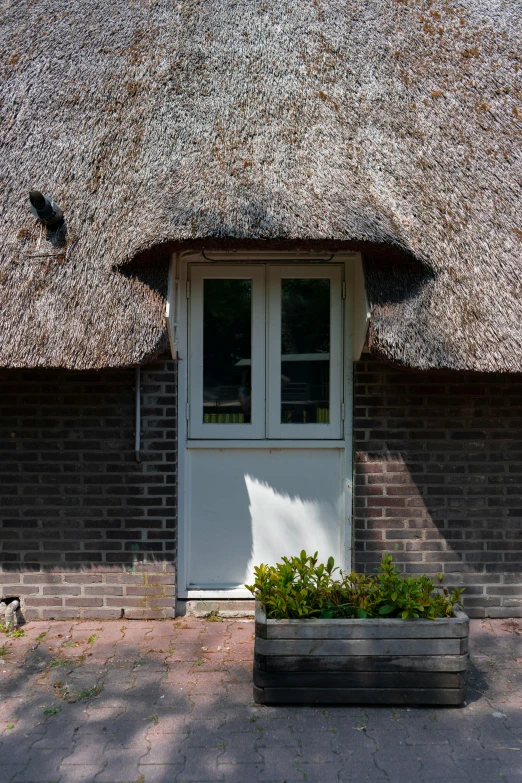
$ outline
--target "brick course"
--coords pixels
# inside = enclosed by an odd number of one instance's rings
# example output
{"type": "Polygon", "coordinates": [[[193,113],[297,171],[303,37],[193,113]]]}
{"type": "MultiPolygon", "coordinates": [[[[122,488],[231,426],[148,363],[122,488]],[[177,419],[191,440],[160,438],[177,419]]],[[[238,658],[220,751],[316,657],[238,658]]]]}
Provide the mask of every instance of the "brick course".
{"type": "Polygon", "coordinates": [[[142,421],[141,464],[136,463],[134,448],[135,411],[134,398],[135,372],[131,369],[98,372],[36,371],[3,371],[0,376],[0,583],[3,596],[21,596],[24,616],[28,619],[73,618],[119,618],[124,610],[126,618],[174,616],[176,481],[176,363],[163,358],[141,369],[142,421]]]}
{"type": "Polygon", "coordinates": [[[522,376],[447,372],[418,372],[396,368],[366,355],[356,366],[354,407],[355,455],[355,568],[371,573],[384,551],[391,553],[403,573],[445,573],[447,584],[465,586],[464,606],[472,617],[522,617],[522,376]]]}

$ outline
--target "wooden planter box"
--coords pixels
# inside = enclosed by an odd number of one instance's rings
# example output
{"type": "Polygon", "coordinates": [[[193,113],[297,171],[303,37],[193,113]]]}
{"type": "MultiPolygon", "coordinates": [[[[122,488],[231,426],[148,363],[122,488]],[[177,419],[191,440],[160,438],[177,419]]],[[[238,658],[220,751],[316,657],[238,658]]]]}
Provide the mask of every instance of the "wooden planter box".
{"type": "Polygon", "coordinates": [[[267,620],[263,605],[256,601],[254,668],[254,699],[257,703],[270,704],[282,703],[413,704],[461,705],[464,701],[469,656],[468,651],[469,619],[463,611],[455,608],[454,617],[434,620],[367,619],[267,620]]]}

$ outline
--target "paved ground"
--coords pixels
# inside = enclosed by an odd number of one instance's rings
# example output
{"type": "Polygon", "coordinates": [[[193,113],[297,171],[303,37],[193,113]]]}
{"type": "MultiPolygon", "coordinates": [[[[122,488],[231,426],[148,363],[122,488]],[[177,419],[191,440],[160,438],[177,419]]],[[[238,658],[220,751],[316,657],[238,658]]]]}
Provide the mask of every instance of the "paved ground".
{"type": "Polygon", "coordinates": [[[315,781],[329,782],[389,781],[433,783],[522,782],[522,621],[472,621],[472,672],[466,708],[306,708],[257,706],[252,702],[251,669],[253,622],[210,622],[199,619],[182,618],[163,622],[75,622],[30,623],[23,638],[7,639],[0,634],[0,783],[38,783],[90,781],[97,783],[168,783],[224,781],[228,783],[315,781]]]}

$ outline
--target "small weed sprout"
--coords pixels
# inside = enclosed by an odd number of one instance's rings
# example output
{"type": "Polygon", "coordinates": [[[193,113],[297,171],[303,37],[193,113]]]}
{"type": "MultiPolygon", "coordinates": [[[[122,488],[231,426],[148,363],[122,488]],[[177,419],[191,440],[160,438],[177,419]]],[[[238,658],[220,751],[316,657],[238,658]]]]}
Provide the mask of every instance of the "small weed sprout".
{"type": "Polygon", "coordinates": [[[44,710],[43,714],[47,716],[52,716],[57,714],[61,712],[61,706],[58,706],[60,707],[51,708],[44,710]]]}
{"type": "Polygon", "coordinates": [[[83,689],[74,693],[75,697],[79,700],[83,700],[92,699],[98,697],[101,693],[103,689],[103,684],[97,684],[89,688],[83,689]]]}

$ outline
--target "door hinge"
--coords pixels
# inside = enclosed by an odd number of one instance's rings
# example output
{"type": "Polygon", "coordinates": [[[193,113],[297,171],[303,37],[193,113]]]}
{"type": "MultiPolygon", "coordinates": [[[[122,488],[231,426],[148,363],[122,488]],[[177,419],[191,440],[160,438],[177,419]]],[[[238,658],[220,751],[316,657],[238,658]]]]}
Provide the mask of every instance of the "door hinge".
{"type": "Polygon", "coordinates": [[[346,299],[346,282],[344,281],[342,281],[342,298],[343,300],[346,299]]]}
{"type": "Polygon", "coordinates": [[[186,282],[186,298],[189,299],[190,297],[190,282],[188,279],[186,282]]]}
{"type": "Polygon", "coordinates": [[[187,403],[186,406],[186,420],[188,423],[189,419],[189,403],[187,403]]]}

